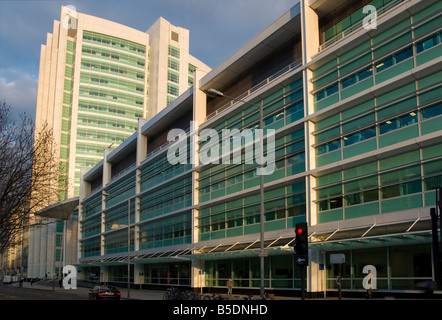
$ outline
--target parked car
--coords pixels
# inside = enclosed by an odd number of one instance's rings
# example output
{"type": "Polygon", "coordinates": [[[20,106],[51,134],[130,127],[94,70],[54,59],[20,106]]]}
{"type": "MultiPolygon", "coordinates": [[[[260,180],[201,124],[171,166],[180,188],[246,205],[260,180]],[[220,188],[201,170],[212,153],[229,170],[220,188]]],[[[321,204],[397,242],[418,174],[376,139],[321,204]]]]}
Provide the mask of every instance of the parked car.
{"type": "Polygon", "coordinates": [[[97,286],[90,290],[89,295],[89,299],[91,300],[104,299],[114,299],[119,300],[121,296],[121,295],[120,291],[116,288],[112,286],[102,285],[98,286],[97,286]]]}
{"type": "Polygon", "coordinates": [[[13,282],[13,280],[11,276],[7,275],[6,274],[3,278],[3,283],[5,284],[9,284],[13,282]]]}

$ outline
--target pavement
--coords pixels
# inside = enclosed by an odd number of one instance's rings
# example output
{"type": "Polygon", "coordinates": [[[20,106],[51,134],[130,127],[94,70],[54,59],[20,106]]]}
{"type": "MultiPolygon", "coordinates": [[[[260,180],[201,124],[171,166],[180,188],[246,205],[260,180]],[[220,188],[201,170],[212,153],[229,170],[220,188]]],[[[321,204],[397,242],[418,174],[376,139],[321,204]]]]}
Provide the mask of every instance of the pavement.
{"type": "MultiPolygon", "coordinates": [[[[120,287],[116,286],[121,293],[121,300],[163,300],[163,296],[166,290],[157,290],[137,289],[131,288],[128,295],[127,287],[120,287]]],[[[37,290],[43,290],[59,292],[68,292],[77,295],[88,297],[89,292],[91,288],[77,285],[77,289],[66,289],[62,287],[60,288],[58,284],[53,287],[52,282],[43,280],[38,282],[31,284],[31,282],[23,282],[23,288],[37,290]]],[[[248,295],[233,294],[229,296],[225,294],[216,294],[217,297],[221,297],[225,299],[232,300],[242,300],[249,299],[248,295]]],[[[275,296],[273,300],[298,300],[301,298],[291,297],[279,297],[275,296]]],[[[258,300],[259,295],[254,295],[253,298],[258,300]]],[[[14,283],[13,286],[18,287],[20,283],[14,283]]],[[[212,297],[212,294],[205,294],[211,297],[212,297]]]]}
{"type": "MultiPolygon", "coordinates": [[[[133,300],[163,300],[164,290],[155,290],[135,289],[131,288],[129,291],[129,297],[128,295],[127,288],[117,287],[121,293],[121,299],[124,300],[132,299],[133,300]]],[[[52,283],[42,281],[31,284],[31,282],[23,282],[23,288],[37,290],[43,290],[59,292],[69,292],[73,294],[88,297],[89,292],[91,288],[79,286],[75,289],[66,289],[57,285],[53,286],[52,283]]],[[[11,285],[18,287],[20,283],[15,283],[11,285]]]]}
{"type": "MultiPolygon", "coordinates": [[[[77,285],[77,289],[65,289],[57,285],[53,286],[52,282],[44,281],[45,280],[31,284],[31,282],[23,282],[23,287],[27,289],[40,290],[44,290],[67,293],[71,293],[77,295],[88,298],[90,288],[79,285],[77,285]]],[[[166,290],[157,290],[137,289],[131,288],[128,295],[127,287],[122,287],[116,286],[121,293],[121,300],[163,300],[163,296],[166,290]]],[[[221,296],[222,298],[230,300],[244,300],[249,299],[249,295],[233,294],[229,296],[225,294],[216,294],[217,297],[221,296]]],[[[274,296],[272,300],[300,300],[300,297],[274,296]]],[[[338,300],[337,296],[324,298],[308,299],[309,300],[338,300]]],[[[386,296],[372,300],[392,300],[397,298],[386,296]]],[[[359,298],[343,297],[342,300],[366,300],[359,298]]],[[[259,296],[254,294],[253,299],[258,300],[259,296]]],[[[11,285],[18,287],[20,283],[15,283],[11,285]]],[[[213,294],[205,294],[211,296],[213,294]]],[[[440,296],[435,299],[440,299],[440,296]]]]}

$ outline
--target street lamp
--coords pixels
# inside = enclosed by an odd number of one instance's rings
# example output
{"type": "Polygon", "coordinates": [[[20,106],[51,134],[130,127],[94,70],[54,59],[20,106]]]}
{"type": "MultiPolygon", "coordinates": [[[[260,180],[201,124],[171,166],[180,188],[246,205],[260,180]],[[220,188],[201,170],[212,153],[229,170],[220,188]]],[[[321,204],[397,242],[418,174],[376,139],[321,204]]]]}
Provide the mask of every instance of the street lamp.
{"type": "MultiPolygon", "coordinates": [[[[259,147],[261,152],[261,159],[260,192],[260,255],[259,253],[260,261],[260,294],[261,298],[264,297],[265,292],[264,291],[264,233],[264,215],[265,211],[264,206],[264,163],[263,159],[264,153],[264,142],[263,144],[264,136],[264,132],[263,132],[259,143],[259,147]]],[[[225,94],[213,88],[209,88],[206,92],[208,94],[215,97],[216,96],[225,97],[230,99],[236,101],[256,107],[256,105],[249,102],[238,99],[230,96],[224,95],[225,94]]],[[[261,103],[259,109],[259,125],[261,130],[263,130],[263,108],[261,103]]]]}
{"type": "MultiPolygon", "coordinates": [[[[128,271],[127,280],[127,296],[129,299],[130,295],[130,275],[131,271],[130,264],[130,242],[131,238],[130,231],[131,228],[130,227],[131,222],[130,221],[130,207],[131,199],[129,196],[128,201],[128,227],[127,225],[128,233],[128,238],[127,242],[128,250],[128,260],[127,269],[128,267],[127,273],[128,271]]],[[[105,197],[110,195],[110,194],[103,190],[102,193],[105,197]]]]}

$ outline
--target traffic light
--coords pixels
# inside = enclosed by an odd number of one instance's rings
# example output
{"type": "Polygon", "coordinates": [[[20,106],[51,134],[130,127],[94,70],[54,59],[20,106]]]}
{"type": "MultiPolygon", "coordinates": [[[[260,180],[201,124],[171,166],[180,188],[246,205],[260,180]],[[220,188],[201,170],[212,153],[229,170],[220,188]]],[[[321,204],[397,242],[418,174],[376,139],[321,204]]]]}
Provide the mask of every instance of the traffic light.
{"type": "Polygon", "coordinates": [[[296,255],[301,256],[305,256],[306,259],[308,255],[308,230],[306,221],[301,223],[297,223],[295,227],[295,232],[296,236],[295,241],[295,246],[294,248],[296,255]]]}

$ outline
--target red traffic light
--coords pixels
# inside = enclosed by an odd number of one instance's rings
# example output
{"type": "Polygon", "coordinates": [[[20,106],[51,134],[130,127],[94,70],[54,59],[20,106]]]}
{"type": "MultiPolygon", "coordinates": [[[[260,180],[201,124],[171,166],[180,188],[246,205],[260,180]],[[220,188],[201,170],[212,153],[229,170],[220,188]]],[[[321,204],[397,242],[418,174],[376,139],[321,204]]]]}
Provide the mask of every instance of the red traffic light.
{"type": "Polygon", "coordinates": [[[297,228],[296,230],[296,234],[299,235],[301,235],[303,233],[303,229],[301,228],[297,228]]]}

